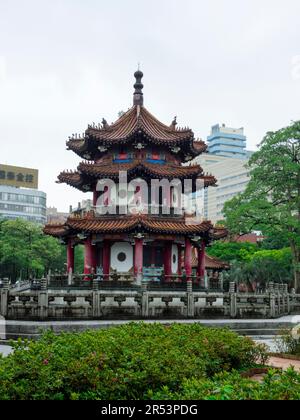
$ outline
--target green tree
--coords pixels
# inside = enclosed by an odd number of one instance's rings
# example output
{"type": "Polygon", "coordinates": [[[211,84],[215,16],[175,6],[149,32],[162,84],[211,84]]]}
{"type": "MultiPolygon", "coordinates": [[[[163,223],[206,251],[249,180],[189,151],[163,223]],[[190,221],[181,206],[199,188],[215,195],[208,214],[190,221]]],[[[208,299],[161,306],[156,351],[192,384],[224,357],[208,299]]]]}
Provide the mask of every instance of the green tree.
{"type": "Polygon", "coordinates": [[[219,241],[214,243],[211,247],[207,248],[207,253],[212,256],[216,257],[227,262],[240,261],[238,262],[245,261],[249,261],[254,254],[259,250],[258,245],[246,242],[245,243],[233,242],[223,242],[219,241]]]}
{"type": "Polygon", "coordinates": [[[66,254],[65,248],[55,239],[44,235],[41,226],[21,219],[16,220],[11,220],[1,221],[0,226],[0,277],[9,277],[13,282],[18,278],[28,278],[31,276],[42,276],[50,269],[57,269],[62,270],[65,268],[66,254]]]}
{"type": "Polygon", "coordinates": [[[255,230],[259,230],[266,234],[279,235],[289,242],[292,256],[295,289],[300,293],[300,120],[276,132],[269,132],[262,141],[259,151],[254,154],[250,160],[249,165],[251,179],[245,192],[226,203],[224,210],[227,225],[232,233],[243,234],[255,230]]]}
{"type": "Polygon", "coordinates": [[[77,245],[75,248],[74,268],[74,272],[77,273],[83,273],[84,263],[84,246],[82,245],[77,245]]]}
{"type": "Polygon", "coordinates": [[[290,248],[286,248],[279,250],[262,250],[255,253],[252,258],[251,263],[253,276],[254,280],[264,284],[271,281],[274,282],[286,283],[291,281],[293,277],[292,262],[292,257],[290,248]]]}

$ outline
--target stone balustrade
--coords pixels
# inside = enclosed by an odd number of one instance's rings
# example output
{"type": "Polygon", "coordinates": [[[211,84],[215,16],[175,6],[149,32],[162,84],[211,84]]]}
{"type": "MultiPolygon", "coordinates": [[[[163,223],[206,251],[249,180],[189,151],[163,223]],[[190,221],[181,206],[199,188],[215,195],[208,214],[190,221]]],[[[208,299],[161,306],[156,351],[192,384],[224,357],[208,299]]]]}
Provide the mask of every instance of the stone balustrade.
{"type": "Polygon", "coordinates": [[[190,281],[184,284],[170,285],[151,287],[151,283],[142,279],[138,285],[128,283],[125,288],[124,283],[100,281],[99,277],[93,276],[87,283],[85,287],[68,286],[54,287],[49,286],[50,279],[45,278],[38,281],[32,289],[21,291],[15,288],[10,288],[8,279],[4,279],[0,291],[0,315],[9,319],[45,319],[131,319],[196,318],[277,318],[284,315],[300,313],[300,295],[293,293],[288,293],[287,286],[270,284],[264,293],[237,293],[235,283],[230,283],[229,292],[202,290],[190,281]]]}

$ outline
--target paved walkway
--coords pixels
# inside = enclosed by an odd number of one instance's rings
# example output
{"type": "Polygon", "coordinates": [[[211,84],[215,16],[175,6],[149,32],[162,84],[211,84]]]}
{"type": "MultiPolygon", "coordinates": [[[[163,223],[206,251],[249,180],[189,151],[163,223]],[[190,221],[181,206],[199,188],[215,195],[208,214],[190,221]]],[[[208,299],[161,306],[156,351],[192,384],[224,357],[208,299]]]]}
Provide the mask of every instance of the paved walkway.
{"type": "Polygon", "coordinates": [[[268,364],[276,368],[283,368],[281,369],[286,370],[290,367],[294,367],[297,372],[300,372],[300,360],[296,360],[286,359],[278,357],[271,357],[268,364]]]}
{"type": "Polygon", "coordinates": [[[26,325],[30,326],[34,325],[51,326],[58,326],[66,324],[71,325],[87,325],[85,326],[101,325],[105,326],[109,324],[110,325],[123,325],[132,322],[159,323],[182,323],[187,324],[200,323],[204,325],[207,324],[225,324],[229,325],[234,324],[243,324],[247,323],[266,324],[289,323],[295,324],[300,323],[300,315],[290,316],[285,316],[280,318],[272,319],[195,319],[187,320],[189,319],[182,320],[178,319],[174,320],[170,319],[142,320],[135,319],[129,320],[83,320],[75,321],[77,320],[53,321],[24,321],[20,320],[16,321],[6,321],[6,325],[26,325]]]}
{"type": "Polygon", "coordinates": [[[6,356],[11,353],[12,349],[10,346],[2,345],[0,345],[0,353],[4,355],[5,356],[6,356]]]}

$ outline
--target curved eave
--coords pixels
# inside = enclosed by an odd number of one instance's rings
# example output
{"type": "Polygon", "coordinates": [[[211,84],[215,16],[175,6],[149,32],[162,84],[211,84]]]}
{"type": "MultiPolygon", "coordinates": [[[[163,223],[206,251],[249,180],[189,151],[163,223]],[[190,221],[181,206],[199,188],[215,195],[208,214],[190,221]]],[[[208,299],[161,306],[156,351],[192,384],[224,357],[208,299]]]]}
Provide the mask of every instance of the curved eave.
{"type": "Polygon", "coordinates": [[[78,218],[80,217],[70,217],[66,223],[72,230],[79,231],[83,231],[89,233],[125,233],[137,231],[145,231],[150,233],[165,234],[175,234],[192,235],[205,233],[212,229],[212,226],[210,222],[203,222],[199,224],[187,224],[183,221],[175,221],[170,218],[163,219],[158,217],[142,216],[130,216],[122,218],[92,217],[78,218]]]}
{"type": "Polygon", "coordinates": [[[144,141],[148,144],[152,144],[158,146],[164,146],[169,148],[178,147],[183,149],[187,148],[194,157],[200,153],[195,153],[192,146],[193,142],[193,134],[188,134],[185,138],[175,139],[163,139],[152,135],[148,133],[143,129],[136,129],[125,137],[120,138],[112,140],[96,136],[89,131],[90,141],[95,143],[99,146],[107,147],[107,148],[118,145],[125,145],[133,143],[138,139],[144,141]]]}
{"type": "Polygon", "coordinates": [[[60,184],[64,183],[83,192],[87,192],[92,190],[92,186],[89,181],[86,181],[80,172],[62,172],[58,177],[58,181],[56,182],[60,184]]]}
{"type": "MultiPolygon", "coordinates": [[[[217,258],[210,256],[207,254],[205,254],[205,268],[211,270],[229,270],[230,268],[229,264],[217,258]]],[[[192,264],[193,268],[197,268],[198,266],[198,260],[197,249],[195,248],[193,249],[192,258],[192,264]]],[[[184,261],[182,261],[182,266],[184,266],[184,261]]]]}
{"type": "Polygon", "coordinates": [[[226,238],[228,235],[228,230],[224,228],[220,228],[214,227],[212,232],[211,237],[213,240],[218,240],[226,238]]]}
{"type": "Polygon", "coordinates": [[[205,188],[212,187],[216,187],[217,185],[217,180],[214,176],[210,175],[205,175],[198,178],[199,179],[203,181],[204,185],[205,188]]]}
{"type": "Polygon", "coordinates": [[[192,146],[192,150],[194,155],[197,156],[207,152],[208,146],[205,142],[201,141],[193,141],[192,146]]]}
{"type": "Polygon", "coordinates": [[[68,235],[70,232],[70,231],[69,227],[65,224],[47,224],[49,225],[45,225],[43,229],[44,234],[58,238],[62,238],[68,236],[68,235]]]}
{"type": "MultiPolygon", "coordinates": [[[[119,171],[126,171],[129,177],[139,174],[146,174],[151,177],[162,178],[166,178],[170,180],[178,178],[180,179],[195,178],[199,176],[203,171],[200,165],[189,166],[163,165],[158,165],[138,161],[126,164],[117,164],[104,166],[97,164],[91,164],[81,163],[78,167],[78,171],[96,179],[110,177],[115,179],[119,177],[119,171]]],[[[213,183],[212,177],[204,177],[207,184],[213,183]]]]}
{"type": "Polygon", "coordinates": [[[206,268],[211,269],[229,270],[230,269],[230,265],[227,263],[215,257],[210,256],[206,254],[206,268]]]}
{"type": "Polygon", "coordinates": [[[100,128],[89,126],[86,132],[87,135],[106,144],[118,144],[127,141],[138,134],[143,134],[147,137],[155,142],[167,144],[176,144],[176,142],[186,141],[195,137],[191,129],[177,129],[167,126],[161,122],[155,117],[143,106],[134,106],[130,109],[114,123],[100,128]]]}

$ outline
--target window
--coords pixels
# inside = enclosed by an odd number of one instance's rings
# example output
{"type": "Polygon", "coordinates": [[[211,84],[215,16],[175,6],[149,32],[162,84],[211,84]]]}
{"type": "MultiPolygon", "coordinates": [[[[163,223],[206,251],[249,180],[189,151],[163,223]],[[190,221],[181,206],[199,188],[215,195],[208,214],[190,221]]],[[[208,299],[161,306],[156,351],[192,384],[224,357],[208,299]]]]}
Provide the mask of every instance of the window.
{"type": "Polygon", "coordinates": [[[119,152],[114,154],[113,157],[113,162],[116,163],[131,163],[135,156],[134,153],[129,153],[123,150],[122,150],[119,152]]]}
{"type": "Polygon", "coordinates": [[[126,254],[124,252],[120,252],[117,257],[118,261],[123,262],[126,260],[126,254]]]}
{"type": "Polygon", "coordinates": [[[150,163],[164,164],[165,162],[166,157],[164,153],[160,153],[157,151],[154,151],[146,153],[146,160],[150,163]]]}

